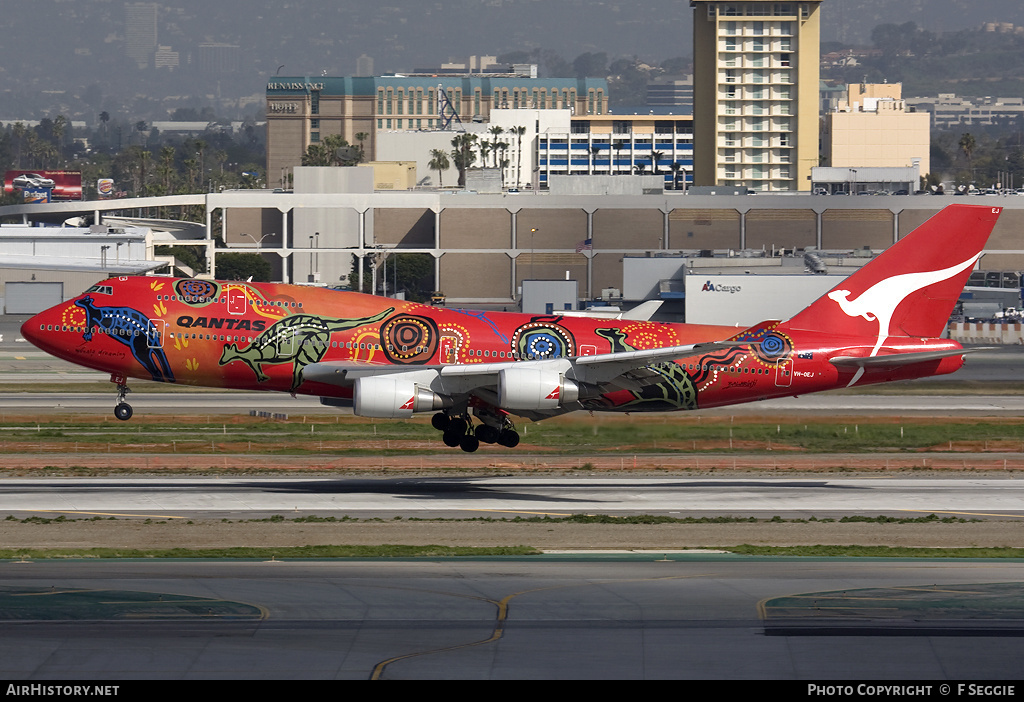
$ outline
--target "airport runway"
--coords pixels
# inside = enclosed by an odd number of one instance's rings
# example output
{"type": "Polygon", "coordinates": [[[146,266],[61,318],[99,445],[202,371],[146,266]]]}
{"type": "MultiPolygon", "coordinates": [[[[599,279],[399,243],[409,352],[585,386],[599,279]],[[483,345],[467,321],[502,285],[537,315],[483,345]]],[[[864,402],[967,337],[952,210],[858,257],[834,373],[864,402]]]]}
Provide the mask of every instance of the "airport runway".
{"type": "MultiPolygon", "coordinates": [[[[1024,416],[1024,395],[912,395],[861,395],[820,393],[812,395],[776,399],[701,411],[705,415],[733,415],[750,414],[771,416],[789,413],[813,414],[828,413],[842,415],[873,414],[942,416],[1024,416]]],[[[321,405],[317,397],[293,396],[281,393],[188,391],[169,393],[134,392],[127,397],[138,417],[148,414],[247,414],[252,411],[279,413],[290,416],[351,414],[351,410],[321,405]]],[[[29,413],[81,411],[112,415],[116,393],[95,393],[70,392],[54,393],[17,392],[0,394],[0,411],[29,413]]]]}
{"type": "MultiPolygon", "coordinates": [[[[1019,679],[1024,640],[1021,614],[1024,564],[1014,562],[776,559],[651,554],[616,560],[594,558],[456,559],[425,561],[0,563],[0,676],[10,680],[121,680],[126,694],[136,689],[130,679],[658,679],[942,682],[1013,681],[1019,679]]],[[[805,696],[806,682],[792,689],[805,696]]]]}
{"type": "Polygon", "coordinates": [[[837,476],[781,478],[754,476],[735,478],[713,476],[656,478],[627,476],[613,478],[570,475],[555,478],[507,477],[332,478],[307,479],[284,477],[238,478],[185,477],[13,478],[0,479],[0,518],[63,515],[83,517],[104,516],[153,518],[240,519],[266,518],[272,515],[373,518],[507,518],[538,515],[560,517],[578,514],[697,516],[740,516],[800,518],[858,515],[907,517],[934,514],[979,518],[1014,519],[1024,517],[1024,480],[993,478],[846,478],[837,476]]]}

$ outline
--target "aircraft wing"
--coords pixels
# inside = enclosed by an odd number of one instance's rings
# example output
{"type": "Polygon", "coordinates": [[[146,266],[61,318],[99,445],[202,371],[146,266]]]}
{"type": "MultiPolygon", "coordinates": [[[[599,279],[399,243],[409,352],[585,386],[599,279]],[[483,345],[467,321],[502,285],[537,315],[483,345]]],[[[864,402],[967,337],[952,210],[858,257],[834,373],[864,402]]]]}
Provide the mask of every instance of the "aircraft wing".
{"type": "Polygon", "coordinates": [[[732,347],[749,345],[749,342],[721,341],[577,357],[518,361],[514,363],[484,363],[436,365],[389,365],[356,361],[332,361],[309,364],[301,371],[304,380],[342,386],[350,386],[359,378],[383,375],[406,374],[412,379],[440,379],[447,393],[467,393],[479,388],[497,385],[502,370],[535,368],[539,370],[555,371],[578,382],[594,385],[604,385],[628,374],[632,376],[631,384],[643,384],[644,368],[685,357],[732,347]]]}

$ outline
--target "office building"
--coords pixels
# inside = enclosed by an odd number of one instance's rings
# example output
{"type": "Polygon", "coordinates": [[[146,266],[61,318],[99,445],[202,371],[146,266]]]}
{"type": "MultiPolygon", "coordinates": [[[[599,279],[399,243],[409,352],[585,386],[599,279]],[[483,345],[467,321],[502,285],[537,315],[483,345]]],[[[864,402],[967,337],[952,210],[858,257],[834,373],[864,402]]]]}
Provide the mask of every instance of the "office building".
{"type": "Polygon", "coordinates": [[[128,59],[136,64],[138,68],[143,69],[151,66],[153,57],[158,47],[157,18],[158,7],[156,3],[132,3],[124,5],[125,13],[125,49],[128,59]]]}
{"type": "Polygon", "coordinates": [[[694,133],[695,185],[745,187],[755,191],[805,191],[810,189],[810,170],[818,161],[818,135],[820,0],[798,2],[690,0],[694,13],[694,133]]]}
{"type": "Polygon", "coordinates": [[[919,186],[919,178],[930,172],[930,115],[926,112],[911,111],[901,97],[901,84],[861,84],[848,85],[848,97],[839,103],[837,110],[824,115],[822,133],[822,152],[827,166],[850,169],[856,175],[857,169],[876,168],[902,168],[914,166],[917,170],[910,189],[915,191],[919,186]]]}
{"type": "Polygon", "coordinates": [[[309,145],[318,143],[329,135],[341,135],[348,143],[362,146],[366,160],[376,160],[377,134],[390,131],[459,130],[463,125],[489,122],[491,109],[567,109],[576,115],[602,115],[608,113],[608,87],[605,79],[539,79],[516,75],[474,74],[470,76],[297,77],[275,77],[267,84],[267,158],[268,182],[286,186],[289,169],[299,165],[309,145]]]}

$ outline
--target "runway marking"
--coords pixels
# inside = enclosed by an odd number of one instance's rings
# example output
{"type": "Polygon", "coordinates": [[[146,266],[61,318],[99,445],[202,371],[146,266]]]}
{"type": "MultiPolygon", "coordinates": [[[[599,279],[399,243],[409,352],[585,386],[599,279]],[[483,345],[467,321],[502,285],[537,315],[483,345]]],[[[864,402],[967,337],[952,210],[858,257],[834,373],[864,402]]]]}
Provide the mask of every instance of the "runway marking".
{"type": "MultiPolygon", "coordinates": [[[[551,590],[566,589],[571,587],[592,586],[592,582],[578,582],[565,585],[559,585],[539,588],[517,592],[509,595],[499,600],[494,600],[486,597],[449,593],[439,593],[487,602],[496,606],[497,610],[497,616],[491,636],[486,639],[435,649],[410,653],[398,656],[382,661],[375,666],[370,676],[370,680],[380,680],[388,665],[406,659],[478,646],[495,642],[502,638],[511,600],[523,595],[551,590]]],[[[602,582],[637,582],[682,579],[689,579],[701,577],[715,577],[715,573],[680,576],[664,576],[652,578],[642,578],[622,580],[611,580],[602,582]]]]}
{"type": "Polygon", "coordinates": [[[915,513],[944,514],[974,516],[988,516],[995,517],[1018,518],[1024,519],[1024,515],[1020,514],[983,513],[973,512],[949,511],[923,510],[902,510],[900,511],[915,513]]]}
{"type": "Polygon", "coordinates": [[[960,594],[983,595],[986,593],[972,590],[953,590],[933,588],[894,587],[889,589],[897,591],[935,593],[960,594]]]}
{"type": "Polygon", "coordinates": [[[80,590],[73,589],[69,590],[55,590],[44,592],[31,592],[11,593],[10,596],[15,597],[35,597],[68,594],[77,594],[85,592],[92,592],[92,590],[80,590]]]}
{"type": "Polygon", "coordinates": [[[141,514],[116,513],[96,512],[68,510],[17,510],[20,511],[26,511],[46,513],[72,514],[101,516],[139,517],[167,519],[188,519],[188,517],[182,516],[159,515],[141,514]]]}

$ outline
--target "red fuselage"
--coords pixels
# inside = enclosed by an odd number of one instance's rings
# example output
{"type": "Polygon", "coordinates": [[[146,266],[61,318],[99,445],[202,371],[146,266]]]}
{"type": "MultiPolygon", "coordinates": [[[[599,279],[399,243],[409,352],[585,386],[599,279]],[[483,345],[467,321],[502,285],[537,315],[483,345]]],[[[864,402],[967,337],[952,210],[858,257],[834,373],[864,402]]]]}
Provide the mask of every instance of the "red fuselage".
{"type": "MultiPolygon", "coordinates": [[[[291,392],[334,398],[351,398],[352,387],[305,380],[301,369],[312,363],[351,362],[400,366],[411,371],[421,367],[522,362],[550,358],[569,358],[731,340],[748,343],[653,365],[643,370],[658,375],[641,387],[624,386],[580,399],[576,409],[612,411],[657,411],[707,408],[844,387],[855,377],[855,368],[833,365],[831,358],[957,350],[960,346],[952,340],[887,337],[876,352],[877,337],[827,335],[770,322],[745,330],[729,327],[449,309],[349,292],[287,285],[146,277],[106,279],[78,297],[34,316],[21,328],[25,338],[48,353],[77,364],[119,376],[201,386],[291,392]]],[[[949,356],[895,367],[868,367],[855,378],[858,385],[950,373],[962,367],[962,355],[949,356]]]]}

